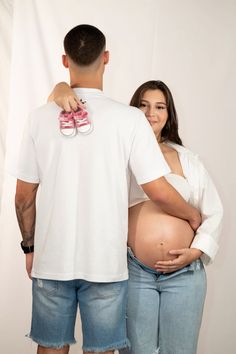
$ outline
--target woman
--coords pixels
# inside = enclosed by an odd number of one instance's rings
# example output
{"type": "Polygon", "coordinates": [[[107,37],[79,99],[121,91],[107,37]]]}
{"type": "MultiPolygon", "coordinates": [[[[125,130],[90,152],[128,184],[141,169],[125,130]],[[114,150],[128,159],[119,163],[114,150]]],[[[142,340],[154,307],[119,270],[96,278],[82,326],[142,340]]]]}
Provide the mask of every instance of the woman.
{"type": "MultiPolygon", "coordinates": [[[[122,351],[122,353],[143,354],[159,353],[164,354],[195,354],[197,349],[197,342],[201,322],[206,290],[206,279],[203,262],[206,264],[213,260],[218,248],[217,242],[221,227],[222,213],[222,206],[215,188],[207,172],[196,155],[184,147],[178,133],[178,121],[174,103],[170,90],[162,81],[148,81],[139,87],[131,100],[131,105],[140,108],[145,114],[153,130],[165,158],[172,172],[166,178],[188,202],[200,209],[203,220],[201,225],[195,234],[187,222],[181,219],[166,214],[152,202],[148,198],[137,184],[134,178],[131,178],[130,195],[128,247],[129,279],[129,297],[127,313],[128,335],[131,342],[131,349],[122,351]]],[[[73,92],[68,95],[68,90],[63,86],[59,86],[53,96],[60,96],[59,100],[65,110],[77,109],[78,101],[73,92]]]]}

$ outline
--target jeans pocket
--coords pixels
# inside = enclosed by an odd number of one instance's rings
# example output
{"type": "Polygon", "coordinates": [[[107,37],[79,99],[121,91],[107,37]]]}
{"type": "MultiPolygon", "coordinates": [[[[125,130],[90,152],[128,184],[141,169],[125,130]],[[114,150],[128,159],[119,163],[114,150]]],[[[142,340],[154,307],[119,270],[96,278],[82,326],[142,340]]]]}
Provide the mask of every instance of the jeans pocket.
{"type": "Polygon", "coordinates": [[[102,299],[111,299],[111,298],[119,296],[122,292],[127,290],[128,282],[126,279],[125,281],[121,281],[108,283],[99,283],[95,288],[94,286],[92,291],[96,294],[96,297],[98,297],[102,299]]]}
{"type": "Polygon", "coordinates": [[[39,290],[50,296],[50,295],[54,295],[57,291],[59,286],[58,281],[52,280],[41,279],[37,278],[38,279],[34,279],[36,285],[38,289],[39,290]]]}
{"type": "Polygon", "coordinates": [[[201,259],[198,259],[194,261],[190,264],[189,263],[188,270],[191,271],[197,271],[202,269],[203,267],[203,265],[201,259]]]}

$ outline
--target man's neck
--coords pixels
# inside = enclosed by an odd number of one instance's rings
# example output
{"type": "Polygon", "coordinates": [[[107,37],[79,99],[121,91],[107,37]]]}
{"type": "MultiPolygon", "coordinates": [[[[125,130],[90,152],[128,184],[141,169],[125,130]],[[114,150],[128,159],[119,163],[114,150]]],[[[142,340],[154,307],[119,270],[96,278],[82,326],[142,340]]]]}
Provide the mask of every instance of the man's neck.
{"type": "Polygon", "coordinates": [[[103,81],[101,76],[97,77],[94,75],[79,75],[75,77],[71,77],[70,84],[72,88],[80,87],[83,88],[93,88],[103,90],[103,81]]]}

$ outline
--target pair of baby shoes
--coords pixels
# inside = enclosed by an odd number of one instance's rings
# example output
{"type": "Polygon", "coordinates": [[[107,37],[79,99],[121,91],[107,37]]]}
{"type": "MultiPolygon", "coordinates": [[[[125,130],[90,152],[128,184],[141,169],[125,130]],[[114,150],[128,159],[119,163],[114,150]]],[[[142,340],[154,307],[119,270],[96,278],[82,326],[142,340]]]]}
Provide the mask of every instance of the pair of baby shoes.
{"type": "Polygon", "coordinates": [[[85,135],[90,133],[91,132],[93,128],[92,123],[88,116],[88,112],[84,109],[80,107],[75,111],[67,112],[62,110],[59,116],[60,130],[60,131],[64,136],[69,137],[74,137],[77,133],[78,132],[85,135]]]}

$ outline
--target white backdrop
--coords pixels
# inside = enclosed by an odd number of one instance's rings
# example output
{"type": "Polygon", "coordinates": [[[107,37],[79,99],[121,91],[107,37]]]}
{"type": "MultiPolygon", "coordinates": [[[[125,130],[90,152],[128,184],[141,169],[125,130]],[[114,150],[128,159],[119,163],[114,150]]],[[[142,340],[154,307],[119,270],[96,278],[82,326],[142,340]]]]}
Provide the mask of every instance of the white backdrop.
{"type": "MultiPolygon", "coordinates": [[[[225,223],[222,235],[219,254],[214,264],[207,268],[208,280],[208,292],[200,337],[198,354],[235,354],[236,340],[234,320],[236,315],[235,296],[234,250],[236,246],[235,236],[236,228],[233,222],[234,201],[236,197],[234,185],[236,177],[233,142],[236,137],[235,111],[236,53],[236,0],[230,0],[143,0],[47,0],[0,0],[1,44],[1,65],[0,130],[0,171],[3,176],[3,166],[15,163],[23,126],[29,111],[44,102],[56,81],[67,80],[67,73],[61,64],[62,42],[65,33],[74,26],[81,23],[88,23],[97,26],[107,35],[107,47],[111,53],[111,59],[106,71],[104,89],[106,94],[127,104],[138,84],[150,79],[160,79],[168,84],[174,95],[180,122],[180,131],[185,145],[198,152],[213,177],[222,198],[225,209],[225,223]],[[8,68],[12,47],[9,115],[6,114],[9,81],[8,68]],[[14,7],[12,46],[10,44],[12,3],[14,7]],[[5,146],[6,124],[8,116],[7,143],[5,146]]],[[[24,257],[19,247],[20,236],[17,226],[14,209],[14,196],[15,180],[4,172],[5,180],[0,176],[0,186],[3,182],[3,197],[0,190],[1,211],[0,220],[0,264],[1,280],[0,303],[0,339],[1,351],[5,354],[29,354],[34,352],[35,346],[23,336],[28,330],[30,319],[31,293],[31,285],[24,272],[24,257]]],[[[71,353],[80,353],[79,344],[72,348],[71,353]]]]}

